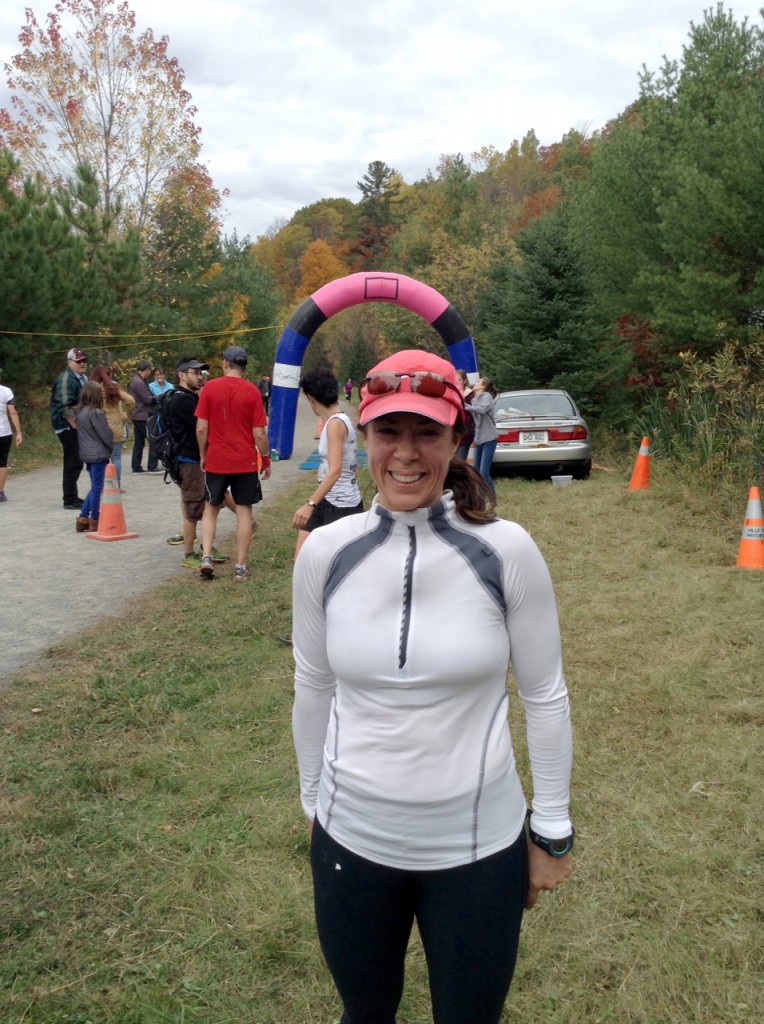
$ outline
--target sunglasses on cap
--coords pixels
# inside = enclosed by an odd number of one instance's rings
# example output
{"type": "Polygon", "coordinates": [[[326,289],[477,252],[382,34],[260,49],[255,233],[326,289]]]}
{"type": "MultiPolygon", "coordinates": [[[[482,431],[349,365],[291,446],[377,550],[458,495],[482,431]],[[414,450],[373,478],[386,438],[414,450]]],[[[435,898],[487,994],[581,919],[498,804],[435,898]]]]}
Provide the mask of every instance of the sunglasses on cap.
{"type": "Polygon", "coordinates": [[[364,378],[358,385],[359,397],[363,397],[360,389],[366,387],[368,396],[379,397],[400,391],[402,379],[407,379],[412,393],[433,398],[442,398],[448,389],[454,391],[462,402],[462,393],[458,388],[439,374],[428,371],[400,372],[386,371],[378,371],[364,378]]]}

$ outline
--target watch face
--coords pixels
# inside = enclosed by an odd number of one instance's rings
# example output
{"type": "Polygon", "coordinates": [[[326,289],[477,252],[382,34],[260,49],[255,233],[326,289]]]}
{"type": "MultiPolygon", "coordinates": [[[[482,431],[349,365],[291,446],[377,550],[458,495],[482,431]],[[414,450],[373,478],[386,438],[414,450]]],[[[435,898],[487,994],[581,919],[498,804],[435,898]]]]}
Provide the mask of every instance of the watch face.
{"type": "Polygon", "coordinates": [[[549,840],[549,851],[555,856],[562,856],[569,852],[572,848],[572,841],[570,837],[566,838],[553,840],[549,840]]]}

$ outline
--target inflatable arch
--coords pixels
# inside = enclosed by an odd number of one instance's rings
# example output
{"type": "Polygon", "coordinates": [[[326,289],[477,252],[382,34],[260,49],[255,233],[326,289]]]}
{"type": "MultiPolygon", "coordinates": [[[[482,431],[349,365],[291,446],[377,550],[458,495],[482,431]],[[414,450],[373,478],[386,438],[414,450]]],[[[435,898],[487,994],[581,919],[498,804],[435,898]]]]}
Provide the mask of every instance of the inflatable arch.
{"type": "Polygon", "coordinates": [[[316,291],[298,307],[289,320],[277,344],[273,374],[268,434],[271,449],[277,451],[280,459],[289,459],[292,454],[302,360],[306,349],[315,331],[333,315],[349,307],[367,302],[386,302],[402,306],[421,316],[439,333],[446,347],[450,361],[473,378],[477,375],[477,357],[473,340],[462,317],[438,291],[420,282],[400,274],[377,272],[362,272],[334,280],[316,291]]]}

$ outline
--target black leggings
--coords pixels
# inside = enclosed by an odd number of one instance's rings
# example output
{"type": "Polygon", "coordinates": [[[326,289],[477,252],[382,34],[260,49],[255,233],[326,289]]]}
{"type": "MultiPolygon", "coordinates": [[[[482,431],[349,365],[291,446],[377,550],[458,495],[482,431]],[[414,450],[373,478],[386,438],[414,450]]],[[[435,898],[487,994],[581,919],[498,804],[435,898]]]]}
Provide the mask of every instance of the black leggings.
{"type": "Polygon", "coordinates": [[[444,870],[414,871],[389,868],[357,856],[335,842],[316,821],[311,846],[316,919],[321,948],[345,1008],[340,1024],[394,1024],[403,989],[405,955],[414,919],[418,925],[427,962],[434,1024],[498,1024],[512,978],[527,887],[527,850],[524,832],[510,848],[471,864],[444,870]]]}
{"type": "Polygon", "coordinates": [[[8,464],[8,458],[13,438],[12,434],[1,436],[0,439],[0,468],[7,468],[8,464]]]}

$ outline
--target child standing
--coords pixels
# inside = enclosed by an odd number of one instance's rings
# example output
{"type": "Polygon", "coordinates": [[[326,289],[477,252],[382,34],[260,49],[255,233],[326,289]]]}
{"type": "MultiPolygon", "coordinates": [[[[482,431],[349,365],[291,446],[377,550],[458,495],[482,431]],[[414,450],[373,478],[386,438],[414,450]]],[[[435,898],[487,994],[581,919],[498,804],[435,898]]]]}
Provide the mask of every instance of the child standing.
{"type": "Polygon", "coordinates": [[[97,531],[101,496],[104,483],[106,466],[111,458],[113,447],[113,434],[103,410],[103,393],[101,384],[89,380],[83,387],[75,413],[80,459],[85,463],[90,479],[90,490],[82,505],[75,525],[77,532],[97,531]]]}

